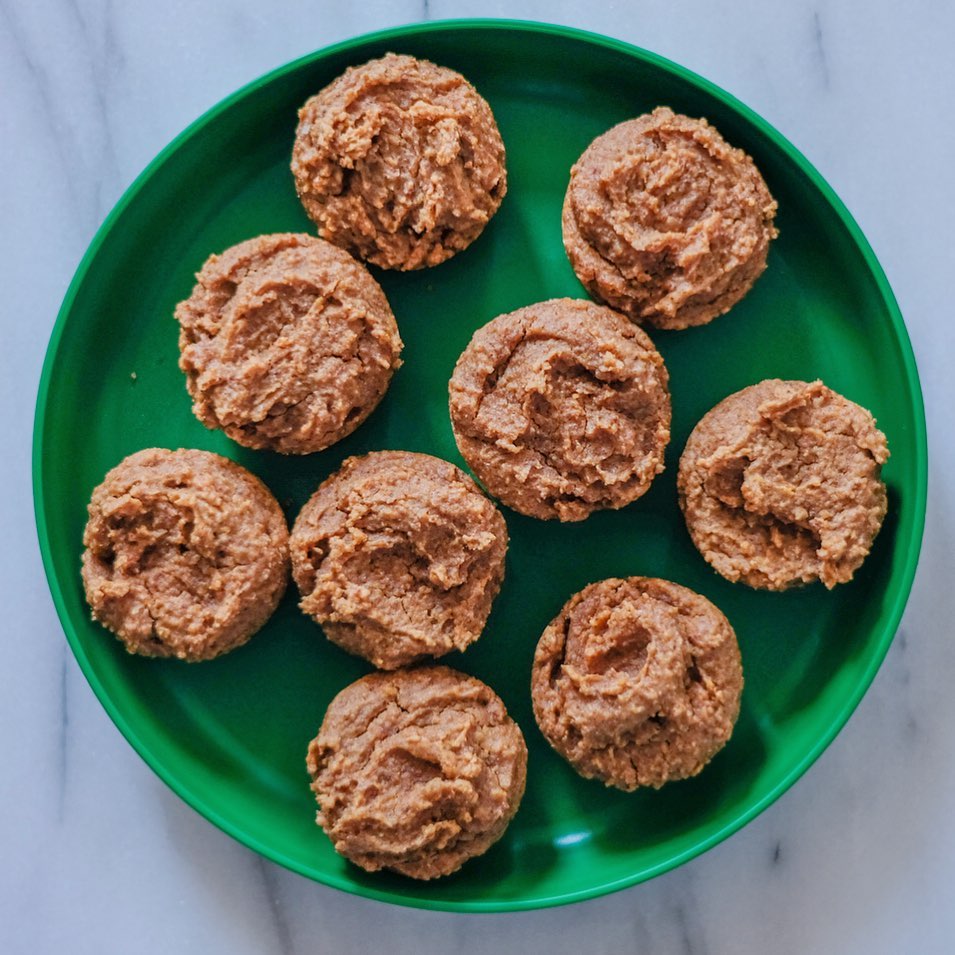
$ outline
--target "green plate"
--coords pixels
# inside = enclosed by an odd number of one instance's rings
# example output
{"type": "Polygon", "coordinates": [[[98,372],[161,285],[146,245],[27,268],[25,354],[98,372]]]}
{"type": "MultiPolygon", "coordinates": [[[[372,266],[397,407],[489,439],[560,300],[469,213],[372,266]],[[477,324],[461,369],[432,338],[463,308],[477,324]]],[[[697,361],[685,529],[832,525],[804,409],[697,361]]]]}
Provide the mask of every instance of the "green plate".
{"type": "Polygon", "coordinates": [[[496,21],[456,21],[395,29],[342,43],[287,65],[242,89],[195,122],[154,160],[108,216],[76,273],[53,332],[41,380],[35,425],[34,484],[39,539],[53,597],[75,657],[109,715],[142,757],[182,798],[222,829],[269,858],[323,883],[373,898],[429,908],[484,911],[532,908],[592,897],[647,879],[695,856],[745,824],[789,787],[833,739],[869,686],[898,625],[917,563],[926,496],[926,435],[916,368],[902,319],[878,262],[845,208],[811,165],[767,123],[719,88],[667,60],[616,41],[559,27],[496,21]],[[121,457],[146,446],[206,448],[228,455],[266,480],[292,518],[317,485],[349,455],[382,448],[430,452],[463,465],[453,441],[447,410],[447,378],[473,331],[499,313],[554,296],[585,297],[561,249],[560,208],[571,165],[596,134],[660,104],[711,120],[730,142],[751,152],[779,203],[780,236],[770,250],[768,270],[742,304],[706,327],[653,335],[670,369],[674,418],[666,471],[636,504],[566,527],[505,512],[511,537],[506,580],[482,640],[445,661],[486,681],[500,693],[529,743],[529,782],[521,809],[502,841],[451,878],[424,884],[387,874],[368,875],[338,857],[315,821],[303,756],[331,697],[369,667],[334,647],[298,609],[291,591],[267,627],[244,648],[201,666],[133,658],[88,616],[79,575],[81,538],[90,491],[121,457]],[[177,363],[177,329],[171,314],[207,255],[259,233],[310,230],[288,168],[298,105],[347,67],[390,51],[411,53],[462,71],[491,103],[508,150],[509,191],[499,213],[474,246],[436,269],[409,274],[377,274],[394,308],[406,346],[403,365],[379,409],[353,436],[324,452],[298,459],[245,450],[195,421],[177,363]],[[677,458],[694,423],[723,396],[766,377],[821,379],[874,412],[889,441],[889,515],[872,553],[853,582],[828,593],[820,585],[781,595],[728,584],[711,571],[689,541],[676,502],[677,458]],[[533,720],[527,682],[538,634],[572,593],[598,578],[636,574],[666,577],[704,593],[726,613],[740,637],[746,682],[740,718],[731,742],[697,778],[629,796],[578,777],[546,745],[533,720]]]}

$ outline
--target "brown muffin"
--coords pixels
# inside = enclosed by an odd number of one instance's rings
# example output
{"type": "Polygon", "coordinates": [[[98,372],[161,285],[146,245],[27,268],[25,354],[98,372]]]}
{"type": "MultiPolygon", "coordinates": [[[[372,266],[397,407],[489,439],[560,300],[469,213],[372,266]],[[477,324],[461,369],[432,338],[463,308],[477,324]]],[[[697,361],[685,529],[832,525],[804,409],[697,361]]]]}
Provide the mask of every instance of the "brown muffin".
{"type": "Polygon", "coordinates": [[[207,428],[218,428],[245,447],[302,455],[324,449],[354,431],[380,402],[400,361],[401,342],[395,320],[384,293],[365,268],[340,249],[317,238],[298,234],[275,234],[250,239],[206,260],[191,296],[176,307],[175,315],[180,324],[180,367],[184,372],[195,415],[207,428]]]}
{"type": "Polygon", "coordinates": [[[630,792],[640,786],[660,787],[666,782],[696,775],[728,741],[738,715],[743,682],[739,650],[734,631],[722,613],[704,597],[677,584],[660,579],[633,577],[598,581],[573,596],[545,630],[535,651],[531,684],[534,713],[540,729],[552,747],[582,775],[630,792]]]}
{"type": "Polygon", "coordinates": [[[93,616],[122,639],[129,652],[152,657],[173,657],[192,662],[210,659],[244,644],[269,618],[284,593],[288,576],[288,532],[281,508],[264,484],[243,468],[218,455],[200,450],[171,450],[151,448],[132,454],[111,470],[92,494],[83,540],[82,579],[93,616]]]}
{"type": "Polygon", "coordinates": [[[340,692],[330,704],[318,735],[308,747],[307,767],[320,808],[317,819],[338,852],[369,872],[386,868],[416,879],[431,879],[454,872],[469,859],[484,853],[503,833],[518,808],[525,787],[527,751],[520,729],[509,717],[500,698],[481,681],[442,666],[367,675],[340,692]]]}
{"type": "Polygon", "coordinates": [[[427,455],[400,451],[384,451],[347,459],[339,470],[321,485],[296,518],[290,540],[293,574],[301,594],[301,608],[320,624],[331,641],[383,669],[391,669],[467,647],[480,636],[504,575],[507,529],[502,516],[467,475],[450,463],[427,455]]]}
{"type": "Polygon", "coordinates": [[[348,70],[301,107],[291,165],[299,197],[323,237],[381,268],[407,270],[437,265],[472,244],[497,210],[506,191],[505,149],[489,105],[463,77],[452,70],[410,56],[390,54],[348,70]]]}
{"type": "Polygon", "coordinates": [[[678,476],[679,499],[691,537],[705,559],[724,577],[761,589],[776,590],[820,580],[829,588],[850,580],[868,553],[886,513],[887,495],[879,471],[889,455],[886,440],[869,412],[818,382],[770,380],[743,389],[720,402],[694,427],[681,458],[678,476]]]}
{"type": "Polygon", "coordinates": [[[618,313],[582,300],[558,299],[532,305],[498,317],[477,331],[458,361],[450,382],[450,412],[455,438],[463,456],[490,493],[524,515],[578,522],[597,509],[620,508],[641,496],[663,469],[671,415],[667,373],[661,357],[647,336],[618,313]]]}
{"type": "Polygon", "coordinates": [[[704,120],[692,119],[664,107],[616,126],[593,141],[573,167],[563,209],[563,243],[577,276],[593,296],[626,314],[634,321],[669,329],[680,329],[709,322],[739,302],[765,268],[769,242],[778,234],[772,223],[777,206],[749,155],[732,147],[704,120]]]}

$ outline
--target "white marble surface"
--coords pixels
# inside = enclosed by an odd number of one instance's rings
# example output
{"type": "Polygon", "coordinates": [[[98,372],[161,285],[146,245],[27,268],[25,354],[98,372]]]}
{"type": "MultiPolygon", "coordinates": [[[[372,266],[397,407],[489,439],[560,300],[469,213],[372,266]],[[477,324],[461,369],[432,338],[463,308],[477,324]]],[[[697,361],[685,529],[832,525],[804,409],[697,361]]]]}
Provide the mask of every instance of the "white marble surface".
{"type": "Polygon", "coordinates": [[[0,952],[248,953],[486,951],[713,953],[944,953],[955,945],[955,655],[951,533],[955,530],[955,459],[946,415],[954,399],[950,282],[955,270],[951,223],[955,207],[955,132],[950,122],[955,6],[929,0],[852,2],[665,0],[580,5],[564,0],[454,3],[446,0],[369,0],[361,4],[243,0],[153,3],[103,0],[0,0],[0,279],[3,291],[0,391],[3,406],[0,580],[4,621],[0,697],[3,750],[0,788],[0,952]],[[553,20],[609,33],[667,55],[712,79],[753,106],[800,147],[840,193],[869,237],[897,293],[920,363],[932,444],[930,509],[920,570],[898,639],[871,690],[844,731],[804,779],[745,830],[682,869],[614,896],[562,909],[506,916],[458,916],[401,909],[338,894],[265,862],[208,824],[166,789],[112,727],[69,654],[46,589],[35,539],[29,481],[30,428],[40,364],[57,308],[82,252],[109,208],[150,158],[199,113],[241,84],[286,60],[350,35],[417,19],[474,15],[553,20]]]}

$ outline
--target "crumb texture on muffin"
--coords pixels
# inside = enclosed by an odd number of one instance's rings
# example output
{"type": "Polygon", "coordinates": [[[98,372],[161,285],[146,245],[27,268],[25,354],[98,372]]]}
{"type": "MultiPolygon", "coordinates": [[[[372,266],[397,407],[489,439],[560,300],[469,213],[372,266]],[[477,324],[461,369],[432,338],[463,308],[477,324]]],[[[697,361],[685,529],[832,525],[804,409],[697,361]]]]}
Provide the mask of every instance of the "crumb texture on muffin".
{"type": "Polygon", "coordinates": [[[705,559],[724,577],[761,589],[778,590],[819,580],[828,588],[850,580],[869,552],[887,511],[887,493],[879,472],[889,455],[886,439],[868,411],[820,383],[769,379],[730,395],[706,414],[693,430],[681,458],[678,477],[679,498],[690,535],[705,559]]]}
{"type": "Polygon", "coordinates": [[[405,270],[437,265],[472,244],[497,210],[506,191],[505,149],[490,107],[467,80],[455,71],[410,56],[390,54],[357,67],[352,67],[304,104],[301,108],[291,164],[299,197],[324,238],[383,268],[405,270]]]}
{"type": "Polygon", "coordinates": [[[367,675],[337,694],[328,708],[319,733],[308,748],[307,767],[320,808],[317,818],[338,852],[369,872],[386,868],[416,879],[431,879],[454,872],[469,859],[482,854],[501,837],[518,808],[525,787],[527,751],[520,729],[509,717],[500,698],[481,681],[442,666],[367,675]]]}
{"type": "Polygon", "coordinates": [[[331,641],[384,669],[391,669],[467,647],[480,636],[504,575],[507,529],[502,516],[468,476],[452,464],[429,455],[399,451],[384,451],[347,459],[341,468],[320,486],[296,519],[290,540],[293,574],[300,591],[302,610],[318,622],[331,641]]]}
{"type": "Polygon", "coordinates": [[[531,686],[535,717],[546,739],[581,775],[627,791],[646,786],[658,788],[669,781],[697,775],[730,738],[738,714],[743,681],[739,650],[734,631],[724,616],[708,599],[675,583],[653,578],[634,577],[596,582],[572,597],[543,633],[534,656],[531,686]]]}
{"type": "Polygon", "coordinates": [[[584,300],[558,299],[531,305],[498,317],[477,331],[458,361],[449,385],[452,426],[461,454],[490,493],[524,515],[545,519],[580,521],[597,509],[619,508],[642,496],[663,467],[671,416],[667,373],[660,355],[646,334],[618,313],[584,300]]]}
{"type": "Polygon", "coordinates": [[[750,156],[730,146],[706,120],[689,118],[662,106],[641,117],[621,123],[594,140],[573,167],[564,203],[562,221],[565,250],[579,279],[592,295],[636,321],[674,330],[702,324],[727,311],[746,294],[765,267],[769,244],[777,233],[773,223],[777,206],[750,156]]]}
{"type": "Polygon", "coordinates": [[[92,494],[83,541],[82,578],[93,616],[116,634],[131,652],[153,657],[177,657],[188,662],[210,659],[245,643],[269,618],[284,592],[288,576],[288,530],[281,509],[267,488],[249,472],[221,456],[198,450],[147,449],[131,455],[110,471],[92,494]]]}
{"type": "Polygon", "coordinates": [[[197,283],[190,297],[178,305],[180,360],[196,417],[209,428],[220,429],[243,446],[299,455],[321,450],[353,432],[380,402],[400,361],[401,341],[395,319],[383,291],[364,267],[340,249],[320,239],[302,234],[275,234],[252,238],[208,259],[197,276],[197,283]]]}

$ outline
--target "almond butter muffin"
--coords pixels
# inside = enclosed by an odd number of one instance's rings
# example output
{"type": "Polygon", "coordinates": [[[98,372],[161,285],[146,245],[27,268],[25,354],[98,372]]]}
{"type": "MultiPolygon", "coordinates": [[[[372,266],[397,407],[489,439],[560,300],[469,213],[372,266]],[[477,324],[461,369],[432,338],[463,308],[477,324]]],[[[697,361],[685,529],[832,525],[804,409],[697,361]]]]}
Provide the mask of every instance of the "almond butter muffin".
{"type": "Polygon", "coordinates": [[[562,216],[564,245],[578,278],[593,296],[637,321],[672,330],[704,324],[727,311],[744,296],[765,268],[769,242],[778,234],[772,223],[777,207],[752,159],[743,150],[732,148],[706,120],[688,118],[662,106],[651,113],[620,124],[595,139],[572,168],[562,216]]]}
{"type": "Polygon", "coordinates": [[[723,577],[760,589],[781,590],[819,580],[828,588],[850,580],[869,552],[886,514],[887,494],[879,473],[889,454],[886,440],[869,412],[818,382],[770,380],[746,388],[723,400],[702,418],[691,434],[679,464],[678,487],[680,502],[692,540],[705,558],[723,577]]]}
{"type": "Polygon", "coordinates": [[[395,319],[382,290],[365,268],[342,250],[318,238],[299,234],[274,234],[248,240],[206,260],[191,296],[176,307],[175,315],[180,325],[180,361],[196,416],[207,428],[220,429],[243,446],[289,454],[305,454],[321,450],[352,433],[372,412],[385,393],[397,367],[402,346],[395,319]]]}
{"type": "Polygon", "coordinates": [[[300,112],[291,166],[300,200],[325,239],[382,268],[408,270],[437,265],[473,243],[497,210],[506,191],[505,149],[490,107],[465,78],[454,71],[410,56],[390,54],[350,69],[306,102],[300,112]]]}
{"type": "Polygon", "coordinates": [[[452,464],[429,455],[400,451],[383,451],[349,459],[321,485],[296,518],[290,540],[293,574],[301,594],[301,609],[320,624],[330,641],[384,669],[392,669],[466,647],[480,636],[503,579],[508,535],[503,517],[466,474],[452,464]]]}
{"type": "Polygon", "coordinates": [[[706,598],[677,584],[654,578],[635,577],[598,581],[573,596],[545,630],[534,654],[531,688],[535,717],[548,743],[582,775],[629,792],[641,786],[659,788],[667,782],[696,775],[729,740],[738,715],[743,682],[740,655],[735,633],[723,614],[706,598]]]}
{"type": "Polygon", "coordinates": [[[387,868],[412,878],[425,880],[451,874],[469,859],[482,854],[501,837],[518,808],[525,788],[527,751],[520,729],[509,717],[500,698],[483,682],[442,666],[367,675],[340,692],[329,705],[318,735],[308,747],[307,768],[320,808],[317,819],[338,852],[368,872],[387,868]]]}
{"type": "Polygon", "coordinates": [[[498,317],[477,331],[457,363],[449,385],[452,427],[460,452],[489,492],[520,513],[542,519],[580,521],[597,509],[620,508],[642,496],[663,467],[671,416],[667,373],[661,357],[646,334],[617,312],[582,300],[557,299],[532,305],[498,317]]]}
{"type": "Polygon", "coordinates": [[[269,618],[285,591],[288,575],[288,532],[281,508],[264,484],[242,467],[216,454],[198,450],[152,448],[132,454],[111,470],[92,494],[83,541],[82,578],[93,617],[115,633],[130,652],[151,657],[175,657],[188,662],[208,660],[244,644],[269,618]]]}

